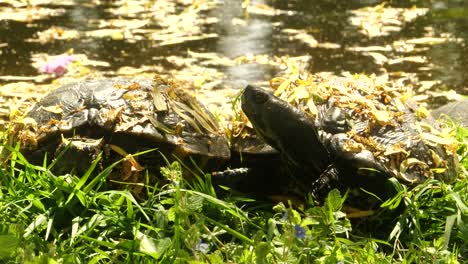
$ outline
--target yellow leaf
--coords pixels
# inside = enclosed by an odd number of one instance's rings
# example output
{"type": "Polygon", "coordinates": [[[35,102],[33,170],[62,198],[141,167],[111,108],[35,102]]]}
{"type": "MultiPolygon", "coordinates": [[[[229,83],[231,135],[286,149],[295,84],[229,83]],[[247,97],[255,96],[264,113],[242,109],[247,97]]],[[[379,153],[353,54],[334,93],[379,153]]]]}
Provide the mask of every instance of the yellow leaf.
{"type": "Polygon", "coordinates": [[[401,99],[399,98],[394,98],[394,104],[396,107],[398,111],[403,112],[407,109],[406,108],[401,99]]]}
{"type": "Polygon", "coordinates": [[[130,162],[132,171],[142,171],[144,168],[137,162],[133,156],[133,155],[127,153],[125,150],[118,146],[113,144],[109,144],[110,148],[118,154],[124,157],[125,157],[126,161],[130,162]]]}
{"type": "Polygon", "coordinates": [[[313,99],[311,98],[310,97],[307,101],[307,106],[311,114],[315,117],[319,116],[318,115],[318,110],[315,104],[313,99]]]}
{"type": "Polygon", "coordinates": [[[307,86],[311,84],[311,81],[308,79],[298,79],[294,82],[298,85],[302,85],[307,86]]]}
{"type": "Polygon", "coordinates": [[[432,158],[434,162],[435,166],[439,167],[440,165],[444,163],[444,161],[435,151],[431,149],[430,151],[431,153],[432,158]]]}
{"type": "Polygon", "coordinates": [[[418,108],[415,113],[417,117],[421,118],[425,118],[429,116],[429,112],[428,109],[422,106],[418,108]]]}
{"type": "Polygon", "coordinates": [[[197,88],[201,88],[202,86],[206,81],[207,80],[206,75],[204,75],[200,77],[195,79],[194,82],[194,86],[197,88]]]}
{"type": "Polygon", "coordinates": [[[444,173],[446,170],[446,168],[436,168],[429,170],[433,173],[438,174],[444,173]]]}
{"type": "Polygon", "coordinates": [[[271,79],[270,79],[269,83],[271,88],[275,90],[277,90],[280,85],[286,80],[286,78],[280,77],[275,77],[271,79]]]}
{"type": "Polygon", "coordinates": [[[64,134],[61,134],[62,143],[66,145],[70,144],[70,141],[66,138],[62,135],[64,134]]]}
{"type": "Polygon", "coordinates": [[[153,89],[152,95],[153,97],[153,104],[155,108],[156,111],[167,111],[168,107],[164,97],[161,93],[161,89],[157,86],[156,85],[153,89]]]}
{"type": "Polygon", "coordinates": [[[403,148],[403,144],[401,144],[397,143],[385,149],[384,153],[382,154],[385,156],[393,155],[394,154],[403,154],[406,158],[409,154],[408,151],[407,151],[403,148]]]}
{"type": "MultiPolygon", "coordinates": [[[[415,158],[408,158],[401,162],[400,167],[400,172],[399,176],[403,179],[409,182],[414,182],[419,180],[416,178],[409,178],[406,174],[407,171],[412,167],[417,166],[425,172],[429,172],[427,164],[415,158]]],[[[427,173],[423,173],[424,176],[427,173]]]]}
{"type": "Polygon", "coordinates": [[[421,135],[422,139],[435,143],[443,145],[450,145],[454,143],[454,138],[450,137],[441,137],[430,133],[423,132],[421,135]]]}
{"type": "Polygon", "coordinates": [[[291,83],[292,82],[291,79],[286,79],[288,80],[284,80],[278,87],[274,93],[276,97],[277,96],[278,96],[285,92],[287,88],[291,83]]]}
{"type": "Polygon", "coordinates": [[[387,124],[391,121],[392,117],[388,111],[380,110],[376,110],[378,111],[371,111],[370,113],[371,115],[378,123],[382,125],[387,124]]]}
{"type": "Polygon", "coordinates": [[[36,120],[30,117],[26,117],[21,119],[17,121],[16,122],[16,123],[26,125],[37,125],[37,124],[36,120]]]}
{"type": "Polygon", "coordinates": [[[294,89],[292,94],[289,96],[288,101],[291,102],[295,101],[297,99],[305,99],[310,97],[309,93],[306,88],[305,86],[299,86],[294,89]]]}
{"type": "Polygon", "coordinates": [[[52,105],[54,106],[43,107],[41,108],[48,112],[53,112],[51,113],[59,114],[63,113],[63,109],[62,109],[61,105],[52,105]]]}
{"type": "Polygon", "coordinates": [[[406,92],[402,94],[401,93],[400,100],[403,102],[405,102],[411,98],[412,98],[412,94],[410,92],[406,92]]]}
{"type": "Polygon", "coordinates": [[[123,32],[119,32],[121,31],[117,32],[113,32],[111,35],[111,38],[114,40],[123,40],[125,38],[123,32]]]}

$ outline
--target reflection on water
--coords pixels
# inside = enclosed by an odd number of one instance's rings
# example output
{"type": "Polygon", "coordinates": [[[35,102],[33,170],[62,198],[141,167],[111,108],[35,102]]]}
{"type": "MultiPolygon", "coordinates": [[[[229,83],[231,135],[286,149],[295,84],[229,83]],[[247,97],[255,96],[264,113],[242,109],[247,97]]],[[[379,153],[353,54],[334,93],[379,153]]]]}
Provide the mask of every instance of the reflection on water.
{"type": "Polygon", "coordinates": [[[432,60],[435,62],[436,66],[432,74],[433,74],[432,78],[439,80],[446,85],[462,87],[466,81],[467,75],[466,67],[462,66],[463,60],[467,60],[460,52],[460,45],[453,43],[446,43],[448,44],[434,46],[428,53],[432,60]]]}
{"type": "MultiPolygon", "coordinates": [[[[250,12],[247,16],[240,0],[208,1],[196,1],[200,4],[220,3],[196,14],[208,19],[218,18],[214,25],[192,24],[209,34],[216,33],[218,37],[199,39],[164,46],[151,39],[151,30],[161,30],[160,17],[146,11],[160,12],[156,4],[152,10],[145,10],[145,5],[141,3],[142,13],[128,14],[112,14],[108,8],[118,8],[119,3],[112,1],[91,2],[82,0],[71,5],[47,6],[52,9],[64,9],[65,13],[38,20],[21,22],[0,18],[0,75],[33,76],[39,73],[30,65],[32,55],[37,53],[60,54],[72,48],[78,53],[82,53],[93,59],[107,62],[111,65],[107,70],[116,70],[124,66],[138,67],[158,64],[168,71],[181,68],[182,63],[170,63],[167,57],[188,58],[190,52],[216,52],[221,57],[235,58],[250,54],[257,55],[266,54],[270,57],[286,55],[295,56],[310,55],[310,70],[315,72],[326,71],[339,74],[343,72],[377,74],[388,72],[397,75],[401,73],[412,74],[419,80],[441,80],[443,86],[456,89],[462,93],[468,93],[468,49],[466,43],[468,39],[468,8],[463,1],[451,0],[447,1],[405,0],[391,1],[381,6],[381,1],[371,0],[355,0],[351,1],[333,0],[312,1],[308,0],[251,0],[249,5],[267,13],[250,12]],[[149,19],[149,24],[133,32],[134,39],[117,39],[110,37],[91,37],[83,35],[76,39],[51,41],[46,43],[24,41],[37,38],[37,34],[54,26],[85,31],[101,29],[98,20],[109,21],[116,18],[149,19]],[[362,29],[350,22],[357,10],[366,10],[372,10],[368,15],[385,14],[385,10],[409,10],[421,8],[429,11],[413,19],[405,21],[406,14],[396,13],[394,21],[387,21],[386,29],[391,29],[387,35],[375,34],[371,37],[362,33],[362,29]],[[313,46],[287,33],[290,29],[302,32],[312,37],[319,43],[335,43],[340,48],[328,48],[324,46],[313,46]],[[410,45],[405,41],[424,38],[451,39],[437,43],[418,43],[410,45]],[[358,47],[372,49],[358,52],[358,47]],[[412,60],[404,59],[412,56],[412,60]]],[[[228,66],[224,65],[206,66],[194,61],[199,67],[211,67],[223,72],[234,88],[243,87],[247,83],[264,82],[279,72],[278,68],[251,63],[228,66]]],[[[190,10],[190,1],[166,2],[174,8],[172,15],[179,15],[190,10]]],[[[12,7],[8,4],[0,1],[0,12],[12,7]]],[[[162,1],[147,1],[149,6],[162,1]]]]}
{"type": "MultiPolygon", "coordinates": [[[[217,52],[218,52],[230,58],[234,58],[248,55],[269,54],[273,53],[271,48],[272,30],[272,26],[271,22],[266,20],[266,17],[253,17],[249,18],[238,1],[225,1],[223,5],[217,10],[219,21],[218,30],[222,33],[218,40],[217,52]]],[[[267,80],[271,78],[271,70],[264,66],[257,64],[242,64],[233,66],[227,68],[225,73],[228,77],[228,81],[232,82],[232,87],[244,87],[249,83],[254,83],[263,80],[267,80]]],[[[254,1],[254,4],[265,4],[265,1],[254,1]]]]}
{"type": "Polygon", "coordinates": [[[450,88],[454,88],[465,94],[468,94],[468,68],[465,66],[468,65],[468,50],[467,46],[468,36],[468,2],[462,1],[451,0],[449,1],[434,1],[432,4],[432,12],[431,14],[433,29],[436,34],[450,34],[460,39],[460,43],[446,43],[442,45],[433,46],[428,54],[437,67],[433,74],[432,78],[442,81],[443,84],[450,88]]]}

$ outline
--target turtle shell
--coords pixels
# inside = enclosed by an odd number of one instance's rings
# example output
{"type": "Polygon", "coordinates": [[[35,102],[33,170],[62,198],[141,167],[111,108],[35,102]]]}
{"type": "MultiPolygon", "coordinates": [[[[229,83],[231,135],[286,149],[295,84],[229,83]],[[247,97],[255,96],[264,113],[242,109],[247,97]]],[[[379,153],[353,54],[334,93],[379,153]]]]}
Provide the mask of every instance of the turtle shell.
{"type": "Polygon", "coordinates": [[[316,75],[304,80],[287,80],[278,85],[275,94],[283,99],[279,98],[265,90],[248,86],[242,96],[242,108],[257,131],[267,142],[286,155],[291,162],[310,171],[310,181],[315,181],[327,174],[338,174],[349,183],[362,183],[370,178],[357,176],[370,176],[374,179],[376,174],[386,178],[393,177],[408,185],[420,183],[431,177],[448,182],[455,180],[458,170],[458,160],[454,140],[424,109],[411,102],[405,89],[378,84],[373,79],[366,76],[356,76],[352,78],[322,78],[316,75]]]}
{"type": "Polygon", "coordinates": [[[332,154],[345,164],[350,164],[359,170],[360,174],[373,173],[368,169],[374,169],[389,177],[394,177],[404,183],[409,185],[422,183],[429,178],[435,178],[447,182],[451,182],[456,178],[458,171],[458,158],[456,154],[456,145],[453,136],[442,129],[441,125],[429,114],[425,108],[419,106],[409,98],[407,92],[404,88],[376,85],[373,79],[362,75],[355,78],[337,78],[326,81],[318,79],[316,85],[327,87],[329,92],[321,95],[323,100],[317,100],[316,107],[315,125],[318,129],[322,142],[332,154]]]}
{"type": "MultiPolygon", "coordinates": [[[[22,150],[31,161],[38,163],[42,162],[46,154],[49,159],[55,158],[57,151],[63,143],[79,142],[75,148],[82,149],[87,145],[96,146],[98,152],[105,150],[101,146],[110,146],[110,152],[118,152],[120,159],[128,153],[133,153],[157,148],[153,153],[162,153],[166,158],[143,154],[144,166],[159,166],[165,159],[172,160],[176,159],[184,161],[189,157],[201,165],[208,164],[215,166],[223,163],[231,156],[226,138],[219,128],[216,119],[199,102],[176,84],[159,78],[152,79],[135,79],[113,78],[99,80],[87,80],[65,85],[49,93],[28,112],[25,118],[17,123],[11,138],[21,142],[22,150]],[[86,142],[90,140],[98,140],[103,142],[86,142]]],[[[70,157],[68,164],[77,164],[81,157],[70,157]]],[[[85,164],[85,168],[91,164],[85,164]]]]}

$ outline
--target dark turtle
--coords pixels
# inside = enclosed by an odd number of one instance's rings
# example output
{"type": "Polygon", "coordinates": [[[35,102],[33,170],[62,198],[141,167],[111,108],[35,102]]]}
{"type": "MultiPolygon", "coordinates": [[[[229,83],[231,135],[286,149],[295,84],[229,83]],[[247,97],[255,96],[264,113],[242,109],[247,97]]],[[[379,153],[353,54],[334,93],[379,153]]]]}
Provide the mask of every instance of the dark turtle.
{"type": "Polygon", "coordinates": [[[227,139],[212,114],[205,109],[201,104],[176,84],[159,78],[153,80],[116,78],[110,79],[81,81],[63,86],[49,93],[29,111],[24,119],[16,125],[12,138],[21,142],[22,151],[32,162],[41,164],[46,154],[49,162],[58,157],[58,163],[54,167],[57,173],[67,173],[74,170],[78,173],[84,173],[99,153],[103,152],[103,167],[129,154],[156,148],[158,150],[139,157],[137,162],[131,158],[131,164],[121,170],[124,178],[132,171],[139,170],[139,163],[157,172],[160,165],[165,165],[165,157],[169,160],[180,160],[189,165],[194,161],[199,166],[214,168],[221,166],[230,158],[230,152],[227,139]],[[62,157],[57,156],[64,152],[62,157]]]}
{"type": "Polygon", "coordinates": [[[297,87],[294,82],[290,84],[291,92],[282,91],[290,101],[298,102],[295,107],[263,89],[247,86],[242,95],[242,108],[259,135],[286,156],[288,161],[301,171],[293,174],[304,191],[324,188],[331,182],[348,186],[364,187],[376,192],[382,191],[384,180],[392,177],[408,185],[418,184],[431,177],[449,182],[455,179],[458,171],[458,161],[455,151],[456,147],[448,138],[444,137],[438,124],[408,100],[404,101],[404,94],[401,90],[374,84],[369,78],[340,78],[322,79],[317,76],[313,79],[299,80],[297,87]]]}

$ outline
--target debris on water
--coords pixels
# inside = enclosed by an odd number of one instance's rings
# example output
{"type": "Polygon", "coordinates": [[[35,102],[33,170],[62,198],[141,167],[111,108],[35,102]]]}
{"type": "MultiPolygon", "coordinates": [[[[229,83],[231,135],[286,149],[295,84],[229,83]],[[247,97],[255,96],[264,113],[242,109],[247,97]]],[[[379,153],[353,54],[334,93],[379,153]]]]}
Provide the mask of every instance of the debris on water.
{"type": "Polygon", "coordinates": [[[26,42],[30,42],[32,43],[37,42],[42,44],[54,42],[60,40],[67,40],[76,39],[80,37],[80,33],[76,30],[72,29],[68,29],[61,27],[57,26],[53,26],[45,30],[36,33],[37,38],[29,38],[24,41],[26,42]]]}
{"type": "Polygon", "coordinates": [[[49,8],[37,6],[32,7],[12,8],[5,7],[0,10],[0,17],[4,20],[12,20],[22,22],[30,22],[42,19],[53,16],[59,16],[65,14],[65,9],[61,8],[49,8]]]}
{"type": "Polygon", "coordinates": [[[285,10],[277,9],[271,6],[265,4],[255,3],[247,3],[249,4],[244,4],[245,8],[247,14],[252,14],[268,16],[274,16],[283,15],[285,14],[289,16],[293,16],[293,15],[297,14],[297,12],[290,10],[285,10]]]}
{"type": "Polygon", "coordinates": [[[87,55],[83,54],[74,54],[74,50],[70,50],[65,53],[57,55],[51,55],[43,53],[33,54],[31,59],[32,61],[32,66],[40,71],[40,72],[48,74],[52,74],[56,77],[64,76],[65,75],[79,77],[89,74],[90,70],[89,67],[108,67],[111,65],[109,63],[102,61],[98,61],[89,59],[87,55]]]}
{"type": "Polygon", "coordinates": [[[336,43],[324,42],[320,42],[315,39],[313,35],[305,30],[301,30],[286,28],[288,29],[284,29],[281,31],[291,36],[289,38],[294,39],[300,41],[312,48],[338,49],[341,48],[341,45],[336,43]]]}
{"type": "Polygon", "coordinates": [[[350,11],[351,15],[349,19],[350,24],[361,29],[359,32],[371,38],[389,35],[402,29],[405,24],[410,22],[421,16],[425,15],[430,10],[427,8],[396,8],[388,6],[386,2],[372,7],[366,7],[350,11]]]}
{"type": "Polygon", "coordinates": [[[40,71],[44,73],[54,74],[56,76],[60,76],[64,74],[67,70],[67,66],[72,62],[75,60],[73,56],[68,55],[64,55],[55,58],[49,61],[48,61],[40,67],[40,71]]]}

